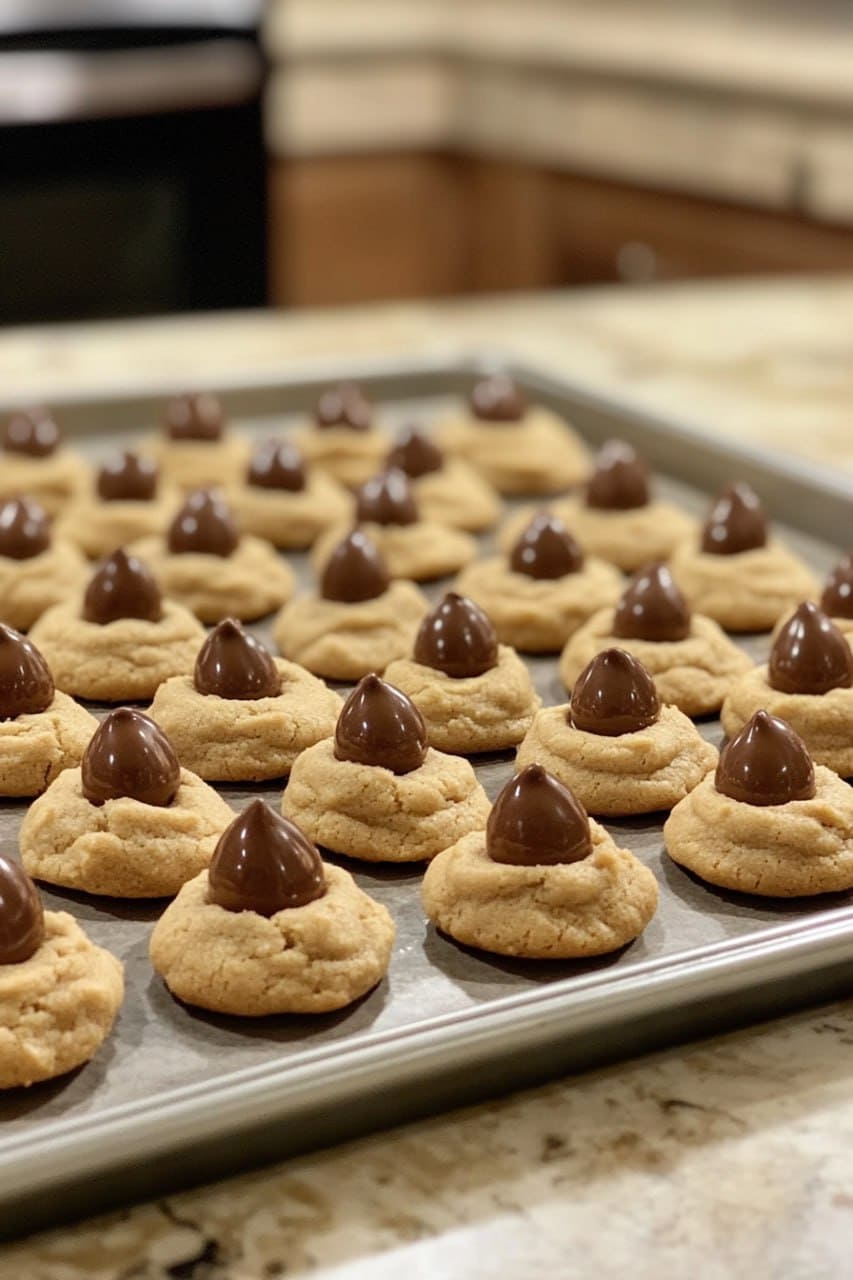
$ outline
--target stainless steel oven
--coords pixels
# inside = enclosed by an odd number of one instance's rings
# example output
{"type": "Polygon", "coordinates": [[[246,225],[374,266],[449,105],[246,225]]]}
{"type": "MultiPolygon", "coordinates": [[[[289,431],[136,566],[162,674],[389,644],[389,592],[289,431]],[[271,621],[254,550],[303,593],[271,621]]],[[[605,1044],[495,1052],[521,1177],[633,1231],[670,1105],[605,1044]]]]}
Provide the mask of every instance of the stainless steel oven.
{"type": "Polygon", "coordinates": [[[263,63],[258,41],[259,0],[0,0],[0,324],[262,305],[266,298],[265,175],[261,114],[263,63]]]}

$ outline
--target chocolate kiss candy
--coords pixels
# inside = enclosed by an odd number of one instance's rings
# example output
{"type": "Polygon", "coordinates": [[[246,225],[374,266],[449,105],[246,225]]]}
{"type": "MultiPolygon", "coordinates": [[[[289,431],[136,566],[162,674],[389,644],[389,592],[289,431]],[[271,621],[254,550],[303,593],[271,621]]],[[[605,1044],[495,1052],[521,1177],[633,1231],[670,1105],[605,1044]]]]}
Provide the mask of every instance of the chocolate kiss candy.
{"type": "Polygon", "coordinates": [[[39,406],[14,413],[6,423],[3,436],[3,448],[7,452],[36,457],[46,457],[56,451],[60,441],[60,434],[58,426],[48,411],[39,406]]]}
{"type": "Polygon", "coordinates": [[[427,731],[419,710],[404,693],[383,681],[374,673],[363,678],[345,702],[336,724],[334,752],[336,759],[385,768],[398,775],[409,773],[424,763],[427,751],[427,731]]]}
{"type": "Polygon", "coordinates": [[[149,501],[153,499],[157,490],[158,470],[153,460],[131,452],[123,452],[113,456],[100,469],[97,480],[97,492],[103,501],[149,501]]]}
{"type": "Polygon", "coordinates": [[[402,471],[395,468],[381,473],[371,478],[358,490],[356,502],[356,520],[360,522],[371,522],[383,525],[410,525],[416,523],[420,517],[407,475],[402,471]]]}
{"type": "Polygon", "coordinates": [[[303,906],[325,894],[326,886],[323,864],[318,850],[295,824],[276,813],[260,799],[254,799],[230,824],[219,839],[209,867],[207,901],[232,912],[249,911],[268,917],[284,909],[303,906]]]}
{"type": "Polygon", "coordinates": [[[586,811],[570,790],[537,764],[531,764],[513,777],[500,792],[489,815],[486,830],[486,852],[493,861],[511,865],[552,865],[577,862],[588,856],[592,849],[589,821],[586,811]]]}
{"type": "Polygon", "coordinates": [[[479,381],[473,388],[469,401],[472,412],[480,420],[494,422],[517,422],[523,418],[527,410],[527,402],[519,387],[508,375],[496,374],[479,381]]]}
{"type": "Polygon", "coordinates": [[[844,636],[823,612],[813,602],[803,602],[777,634],[770,653],[768,665],[768,681],[772,688],[791,694],[823,694],[834,688],[850,687],[853,682],[853,654],[844,636]]]}
{"type": "Polygon", "coordinates": [[[766,518],[758,498],[750,486],[744,483],[736,483],[721,493],[714,503],[702,532],[701,548],[704,552],[719,555],[730,555],[765,546],[767,541],[768,531],[766,518]]]}
{"type": "Polygon", "coordinates": [[[20,963],[31,957],[38,949],[44,938],[44,917],[41,899],[35,884],[22,867],[4,856],[0,856],[0,965],[20,963]]]}
{"type": "Polygon", "coordinates": [[[596,655],[580,674],[573,688],[567,720],[579,730],[605,736],[617,736],[642,730],[656,721],[660,712],[660,702],[653,680],[647,671],[632,655],[621,649],[611,648],[596,655]]]}
{"type": "Polygon", "coordinates": [[[495,629],[484,611],[471,600],[454,592],[448,592],[436,607],[423,619],[415,640],[414,658],[417,662],[455,678],[476,677],[495,667],[498,661],[498,647],[495,629]]]}
{"type": "Polygon", "coordinates": [[[785,721],[759,709],[741,730],[722,750],[715,776],[715,784],[717,791],[741,802],[758,806],[779,805],[796,800],[804,800],[815,796],[815,780],[813,764],[803,741],[785,721]]]}
{"type": "Polygon", "coordinates": [[[847,555],[834,568],[827,579],[821,599],[821,607],[830,617],[853,618],[853,555],[847,555]]]}
{"type": "Polygon", "coordinates": [[[323,599],[346,603],[354,603],[377,598],[389,588],[391,578],[384,560],[375,545],[363,531],[356,529],[345,538],[331,553],[322,572],[320,583],[320,593],[323,599]]]}
{"type": "Polygon", "coordinates": [[[306,485],[306,475],[302,458],[296,446],[289,441],[269,440],[259,446],[252,455],[247,474],[248,484],[253,487],[294,492],[303,491],[306,485]]]}
{"type": "Polygon", "coordinates": [[[230,618],[222,621],[212,630],[203,643],[196,660],[194,672],[194,686],[199,693],[237,700],[253,700],[277,696],[281,691],[281,678],[271,655],[256,637],[244,631],[239,622],[230,618]]]}
{"type": "Polygon", "coordinates": [[[11,720],[21,715],[41,713],[53,702],[55,689],[53,679],[45,661],[38,649],[29,640],[7,625],[0,624],[0,720],[11,720]]]}
{"type": "Polygon", "coordinates": [[[584,562],[583,553],[577,541],[558,518],[547,513],[541,513],[533,518],[511,550],[509,561],[512,570],[535,579],[555,579],[580,570],[584,562]]]}
{"type": "Polygon", "coordinates": [[[84,595],[82,615],[86,621],[101,625],[125,618],[133,618],[156,622],[162,618],[162,596],[158,585],[150,571],[139,559],[120,548],[100,563],[89,582],[84,595]]]}
{"type": "Polygon", "coordinates": [[[4,502],[0,508],[0,555],[15,560],[25,560],[36,557],[50,546],[50,527],[46,514],[36,502],[26,498],[13,498],[4,502]]]}
{"type": "Polygon", "coordinates": [[[174,798],[180,785],[180,768],[178,758],[168,738],[156,723],[140,711],[129,708],[118,708],[103,720],[90,741],[83,758],[81,775],[83,795],[92,805],[99,806],[109,800],[126,797],[154,806],[167,807],[174,798]]]}
{"type": "Polygon", "coordinates": [[[320,428],[343,427],[362,432],[369,430],[372,417],[372,405],[360,387],[353,383],[343,383],[338,386],[325,391],[318,402],[315,417],[316,425],[320,428]]]}
{"type": "Polygon", "coordinates": [[[190,494],[168,528],[167,543],[169,551],[176,554],[197,553],[213,555],[226,558],[234,552],[239,542],[239,533],[229,508],[221,497],[213,491],[199,490],[190,494]]]}
{"type": "Polygon", "coordinates": [[[649,503],[648,471],[644,460],[639,457],[633,447],[621,440],[611,440],[604,445],[598,455],[594,472],[587,485],[585,501],[588,507],[607,510],[626,510],[644,507],[649,503]]]}
{"type": "Polygon", "coordinates": [[[399,469],[412,479],[441,470],[444,464],[443,454],[433,441],[415,427],[408,427],[402,431],[395,445],[389,453],[386,460],[386,467],[399,469]]]}
{"type": "Polygon", "coordinates": [[[641,570],[632,577],[617,606],[612,629],[615,637],[659,642],[684,640],[690,633],[691,615],[686,602],[665,564],[655,563],[641,570]]]}
{"type": "Polygon", "coordinates": [[[166,407],[164,418],[164,427],[171,440],[191,440],[209,442],[215,442],[221,439],[224,428],[224,417],[220,401],[212,394],[194,394],[178,396],[172,399],[166,407]]]}

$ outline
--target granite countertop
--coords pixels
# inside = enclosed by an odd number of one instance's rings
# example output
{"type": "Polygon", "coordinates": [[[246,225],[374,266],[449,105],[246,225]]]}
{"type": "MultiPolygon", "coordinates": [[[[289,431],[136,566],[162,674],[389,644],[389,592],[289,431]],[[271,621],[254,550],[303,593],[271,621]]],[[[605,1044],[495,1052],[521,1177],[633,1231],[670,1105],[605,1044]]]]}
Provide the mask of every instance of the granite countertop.
{"type": "MultiPolygon", "coordinates": [[[[833,1280],[849,1271],[853,1161],[853,1004],[843,1003],[598,1071],[140,1207],[0,1249],[0,1280],[264,1280],[319,1272],[329,1277],[464,1277],[468,1279],[601,1276],[672,1277],[833,1280]]],[[[418,354],[496,346],[697,425],[853,468],[853,280],[807,281],[600,291],[450,304],[379,307],[347,312],[244,316],[0,333],[0,382],[6,399],[48,398],[152,377],[165,385],[315,366],[342,355],[418,354]]]]}

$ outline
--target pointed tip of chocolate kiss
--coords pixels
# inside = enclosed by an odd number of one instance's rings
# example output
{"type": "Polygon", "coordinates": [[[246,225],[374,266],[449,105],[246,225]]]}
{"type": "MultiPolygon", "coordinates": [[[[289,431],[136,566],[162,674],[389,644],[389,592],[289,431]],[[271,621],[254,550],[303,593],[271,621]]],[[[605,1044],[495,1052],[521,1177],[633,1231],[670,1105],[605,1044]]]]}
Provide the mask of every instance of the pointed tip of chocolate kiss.
{"type": "Polygon", "coordinates": [[[261,444],[253,451],[246,473],[247,484],[252,487],[284,492],[300,492],[305,490],[307,479],[307,473],[301,453],[291,440],[270,439],[261,444]]]}
{"type": "Polygon", "coordinates": [[[227,558],[235,551],[239,543],[239,532],[231,511],[221,494],[214,490],[201,489],[190,493],[173,519],[167,533],[167,547],[172,554],[198,553],[227,558]]]}
{"type": "Polygon", "coordinates": [[[415,524],[419,519],[419,511],[409,478],[403,470],[393,467],[368,479],[357,491],[355,518],[357,522],[378,524],[384,526],[394,525],[405,526],[415,524]]]}
{"type": "Polygon", "coordinates": [[[489,815],[486,831],[486,852],[493,861],[509,865],[534,866],[577,862],[588,856],[592,848],[589,820],[586,811],[570,790],[538,764],[531,764],[514,776],[500,792],[489,815]]]}
{"type": "Polygon", "coordinates": [[[360,432],[367,432],[372,425],[373,405],[363,388],[357,383],[349,381],[328,388],[320,395],[315,412],[315,425],[321,429],[339,427],[360,432]]]}
{"type": "Polygon", "coordinates": [[[416,427],[410,425],[401,431],[396,442],[387,455],[385,465],[387,470],[398,469],[402,471],[411,479],[416,479],[428,474],[440,471],[444,465],[444,456],[434,440],[416,427]]]}
{"type": "Polygon", "coordinates": [[[44,939],[44,915],[41,897],[35,883],[20,864],[0,854],[0,966],[25,962],[36,952],[44,939]]]}
{"type": "Polygon", "coordinates": [[[180,785],[180,765],[174,749],[166,734],[149,716],[135,708],[121,707],[111,712],[101,723],[88,744],[82,760],[81,777],[83,796],[94,805],[99,806],[110,800],[126,797],[157,807],[167,807],[173,800],[180,785]]]}
{"type": "Polygon", "coordinates": [[[665,563],[657,562],[643,568],[633,575],[616,607],[613,624],[613,636],[626,639],[640,639],[655,642],[675,642],[685,639],[691,632],[691,615],[687,603],[665,563]]]}
{"type": "Polygon", "coordinates": [[[24,497],[12,497],[0,502],[0,556],[19,561],[30,559],[47,550],[51,543],[51,533],[50,522],[42,507],[34,500],[24,497]]]}
{"type": "Polygon", "coordinates": [[[51,673],[41,653],[31,641],[9,626],[0,623],[0,720],[7,721],[22,715],[41,713],[47,709],[54,700],[55,688],[51,673]]]}
{"type": "Polygon", "coordinates": [[[596,456],[595,469],[586,486],[585,503],[589,508],[605,510],[632,510],[647,506],[650,499],[648,468],[646,463],[631,445],[621,440],[608,440],[596,456]]]}
{"type": "Polygon", "coordinates": [[[715,776],[716,790],[737,801],[757,806],[774,806],[812,798],[816,792],[814,768],[805,744],[787,722],[760,709],[722,749],[715,776]]]}
{"type": "Polygon", "coordinates": [[[578,571],[584,566],[584,554],[577,541],[559,518],[550,513],[543,511],[534,516],[518,538],[509,555],[509,564],[512,571],[534,579],[545,580],[556,579],[578,571]]]}
{"type": "Polygon", "coordinates": [[[49,410],[43,406],[31,406],[12,413],[4,425],[2,441],[4,451],[36,458],[43,458],[51,455],[56,451],[61,441],[61,433],[57,424],[49,410]]]}
{"type": "Polygon", "coordinates": [[[772,688],[789,694],[822,695],[836,688],[849,688],[853,682],[853,652],[843,634],[815,603],[807,601],[800,604],[776,635],[768,660],[768,682],[772,688]]]}
{"type": "Polygon", "coordinates": [[[420,767],[426,758],[428,746],[426,726],[419,710],[406,694],[383,680],[375,672],[363,677],[346,701],[336,723],[334,754],[338,760],[385,768],[398,775],[409,773],[420,767]]]}
{"type": "Polygon", "coordinates": [[[439,603],[422,621],[415,639],[414,660],[420,664],[442,672],[453,678],[476,677],[495,667],[498,661],[498,643],[495,629],[485,612],[473,601],[455,592],[447,592],[439,603]]]}
{"type": "Polygon", "coordinates": [[[256,700],[279,695],[282,687],[281,676],[273,658],[264,645],[235,619],[228,617],[215,626],[205,639],[197,656],[194,671],[194,686],[198,693],[234,700],[256,700]]]}
{"type": "Polygon", "coordinates": [[[131,618],[155,622],[162,618],[162,597],[158,584],[146,564],[120,547],[97,566],[86,588],[83,599],[82,616],[87,621],[101,626],[125,618],[131,618]]]}
{"type": "Polygon", "coordinates": [[[96,484],[98,495],[103,501],[151,501],[155,497],[158,483],[158,468],[153,459],[130,451],[124,451],[115,454],[104,462],[98,473],[96,484]]]}
{"type": "Polygon", "coordinates": [[[503,373],[494,373],[477,381],[471,392],[469,399],[469,406],[474,416],[481,421],[502,423],[519,422],[525,415],[528,407],[526,397],[512,377],[503,373]]]}
{"type": "Polygon", "coordinates": [[[606,736],[619,736],[644,730],[657,720],[662,708],[653,679],[643,665],[632,655],[623,649],[611,648],[598,653],[582,671],[573,687],[567,719],[574,727],[585,732],[606,736]]]}
{"type": "Polygon", "coordinates": [[[209,867],[207,900],[232,912],[251,911],[269,917],[282,910],[306,905],[326,893],[326,880],[322,860],[316,847],[294,823],[274,811],[261,798],[255,798],[234,818],[219,839],[209,867]]]}
{"type": "Polygon", "coordinates": [[[722,491],[714,501],[701,534],[701,548],[706,554],[729,555],[760,548],[766,545],[768,537],[768,524],[761,502],[752,488],[744,482],[736,482],[722,491]]]}
{"type": "Polygon", "coordinates": [[[841,559],[834,567],[827,578],[821,598],[821,607],[829,617],[848,619],[853,618],[853,552],[841,559]]]}
{"type": "Polygon", "coordinates": [[[220,441],[224,431],[225,421],[223,409],[218,397],[210,393],[190,393],[173,397],[166,406],[164,414],[164,427],[169,438],[178,441],[196,441],[210,443],[220,441]]]}
{"type": "Polygon", "coordinates": [[[320,579],[320,593],[323,599],[345,603],[356,603],[380,597],[387,591],[391,583],[391,576],[385,561],[375,544],[363,530],[354,529],[332,551],[323,569],[320,579]]]}

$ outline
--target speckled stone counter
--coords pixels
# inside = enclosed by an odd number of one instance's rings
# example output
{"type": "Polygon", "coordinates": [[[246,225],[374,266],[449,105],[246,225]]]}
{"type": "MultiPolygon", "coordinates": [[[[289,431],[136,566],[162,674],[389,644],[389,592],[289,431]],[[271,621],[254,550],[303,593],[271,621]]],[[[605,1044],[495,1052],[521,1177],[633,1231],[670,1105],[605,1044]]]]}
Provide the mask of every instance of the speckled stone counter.
{"type": "MultiPolygon", "coordinates": [[[[312,1273],[332,1277],[492,1280],[631,1275],[634,1280],[695,1275],[705,1280],[831,1280],[849,1274],[853,1208],[853,1007],[843,1003],[558,1083],[40,1237],[0,1250],[0,1280],[270,1280],[312,1273]]],[[[853,280],[689,287],[337,312],[162,322],[0,334],[0,383],[5,397],[26,400],[150,378],[166,385],[325,363],[338,355],[412,354],[495,346],[704,427],[853,468],[853,280]]]]}

